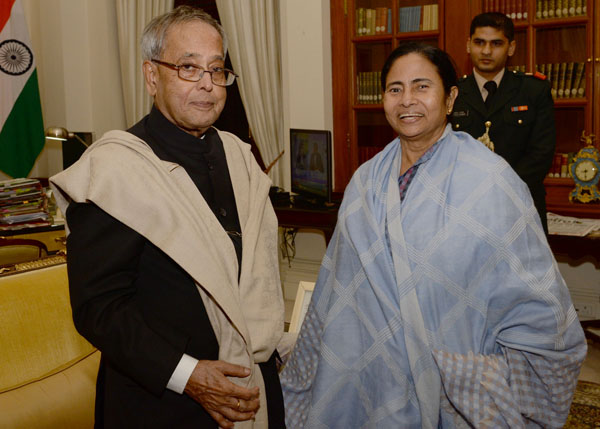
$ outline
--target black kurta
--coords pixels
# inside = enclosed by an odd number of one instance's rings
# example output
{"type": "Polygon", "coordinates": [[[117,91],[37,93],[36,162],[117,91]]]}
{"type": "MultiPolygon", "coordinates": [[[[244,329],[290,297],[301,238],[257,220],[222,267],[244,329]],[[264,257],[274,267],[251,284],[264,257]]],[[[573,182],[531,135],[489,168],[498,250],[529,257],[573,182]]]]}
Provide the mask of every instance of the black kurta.
{"type": "MultiPolygon", "coordinates": [[[[200,360],[218,360],[218,343],[193,279],[163,252],[139,234],[112,217],[93,204],[71,203],[66,214],[70,230],[67,242],[70,291],[75,325],[82,335],[102,351],[102,360],[97,382],[96,427],[210,428],[218,426],[203,407],[184,394],[180,395],[167,389],[166,385],[184,352],[200,360]]],[[[242,242],[235,200],[222,142],[213,128],[208,131],[199,139],[183,131],[167,120],[156,108],[128,131],[146,141],[160,159],[180,164],[191,177],[211,209],[233,241],[240,267],[242,242]]],[[[283,428],[283,402],[274,357],[261,366],[266,389],[270,427],[283,428]]]]}

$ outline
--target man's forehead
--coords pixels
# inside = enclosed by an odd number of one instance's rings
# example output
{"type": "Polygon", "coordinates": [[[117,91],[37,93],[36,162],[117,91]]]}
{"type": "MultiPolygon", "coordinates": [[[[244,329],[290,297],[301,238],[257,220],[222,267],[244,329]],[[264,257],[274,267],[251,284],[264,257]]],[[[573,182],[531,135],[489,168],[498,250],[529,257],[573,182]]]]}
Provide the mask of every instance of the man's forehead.
{"type": "Polygon", "coordinates": [[[499,40],[506,41],[509,39],[505,35],[503,31],[492,27],[487,26],[485,27],[477,27],[471,37],[472,40],[479,40],[490,41],[499,40]]]}
{"type": "Polygon", "coordinates": [[[220,61],[224,61],[224,58],[222,54],[218,54],[216,53],[212,55],[208,55],[202,54],[195,52],[184,52],[180,57],[181,59],[186,58],[188,58],[194,60],[220,61]]]}
{"type": "Polygon", "coordinates": [[[173,24],[166,32],[163,45],[163,52],[171,51],[180,58],[191,57],[195,55],[202,58],[211,56],[223,58],[223,41],[220,34],[214,27],[207,23],[197,20],[173,24]],[[206,50],[213,51],[207,55],[206,50]]]}

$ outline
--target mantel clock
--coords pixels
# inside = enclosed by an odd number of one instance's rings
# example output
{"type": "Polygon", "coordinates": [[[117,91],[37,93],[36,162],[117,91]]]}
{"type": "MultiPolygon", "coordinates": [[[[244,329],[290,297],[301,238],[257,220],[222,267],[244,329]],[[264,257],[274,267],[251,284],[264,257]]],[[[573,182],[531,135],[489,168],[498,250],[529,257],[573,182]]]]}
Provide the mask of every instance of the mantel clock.
{"type": "Polygon", "coordinates": [[[600,153],[593,144],[593,134],[586,135],[583,130],[581,140],[586,144],[573,158],[569,166],[569,171],[575,182],[575,187],[569,195],[569,201],[581,203],[600,202],[600,193],[598,189],[598,183],[600,180],[600,153]]]}

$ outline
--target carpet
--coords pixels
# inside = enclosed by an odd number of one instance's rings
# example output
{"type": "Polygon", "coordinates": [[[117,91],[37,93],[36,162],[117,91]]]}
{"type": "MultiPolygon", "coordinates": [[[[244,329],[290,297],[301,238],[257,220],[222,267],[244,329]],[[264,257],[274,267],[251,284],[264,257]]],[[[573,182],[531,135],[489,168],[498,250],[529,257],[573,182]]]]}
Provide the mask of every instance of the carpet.
{"type": "Polygon", "coordinates": [[[564,428],[573,429],[596,428],[600,428],[600,384],[584,381],[579,381],[575,393],[568,418],[564,428]]]}

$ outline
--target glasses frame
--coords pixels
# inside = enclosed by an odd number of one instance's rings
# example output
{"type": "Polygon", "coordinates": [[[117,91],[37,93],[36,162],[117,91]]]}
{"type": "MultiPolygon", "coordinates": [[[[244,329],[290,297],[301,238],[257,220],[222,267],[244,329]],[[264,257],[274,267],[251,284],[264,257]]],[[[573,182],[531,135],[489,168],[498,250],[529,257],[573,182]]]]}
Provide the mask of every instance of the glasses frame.
{"type": "Polygon", "coordinates": [[[180,79],[191,82],[197,82],[201,80],[205,73],[209,73],[211,79],[211,83],[218,86],[225,87],[232,85],[237,77],[239,77],[235,72],[229,69],[223,68],[222,67],[221,71],[230,73],[234,76],[233,80],[229,83],[221,84],[214,82],[213,78],[213,74],[216,71],[205,70],[195,66],[200,72],[199,78],[196,80],[194,80],[182,77],[180,73],[180,69],[184,66],[171,63],[155,59],[151,59],[151,61],[157,64],[162,65],[173,70],[176,70],[180,79]]]}

